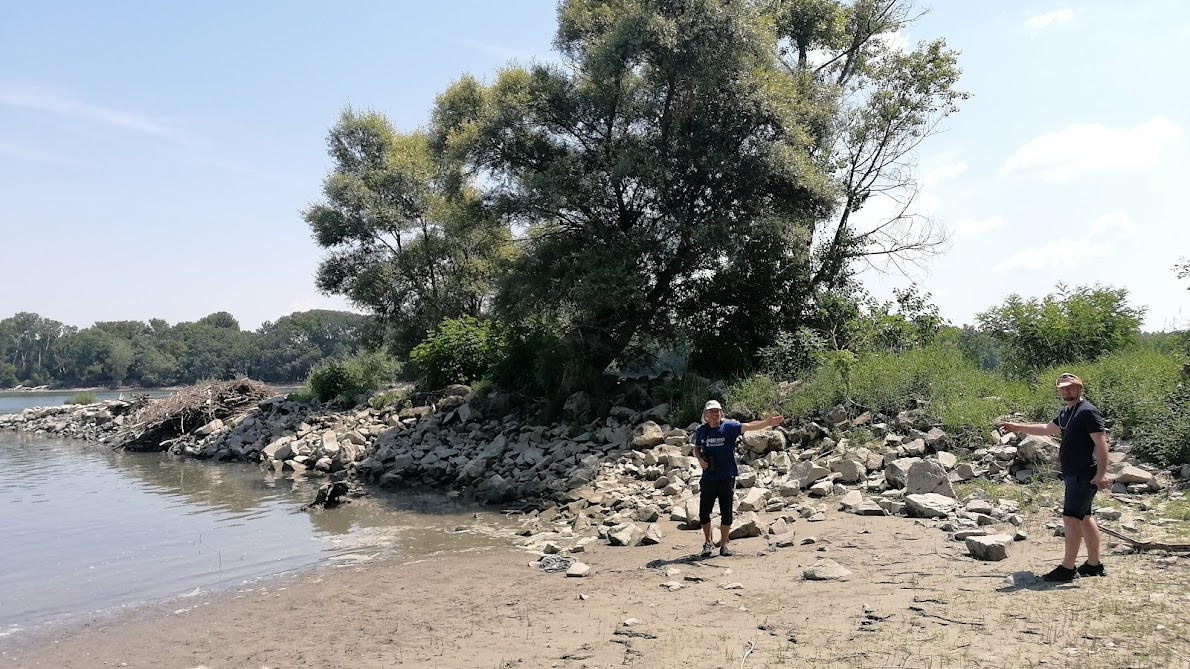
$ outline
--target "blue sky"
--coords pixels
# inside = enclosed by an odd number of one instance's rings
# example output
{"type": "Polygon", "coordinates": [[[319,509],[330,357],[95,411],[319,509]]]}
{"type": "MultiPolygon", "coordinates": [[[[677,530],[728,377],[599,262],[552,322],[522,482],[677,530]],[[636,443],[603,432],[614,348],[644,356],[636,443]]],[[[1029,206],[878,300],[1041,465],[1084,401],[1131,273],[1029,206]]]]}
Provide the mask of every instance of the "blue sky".
{"type": "MultiPolygon", "coordinates": [[[[10,4],[0,25],[0,234],[6,288],[0,292],[0,318],[25,310],[83,327],[97,320],[193,320],[213,311],[230,310],[248,329],[296,310],[347,306],[340,298],[318,295],[312,278],[320,257],[299,212],[316,199],[329,166],[324,136],[344,105],[381,111],[403,130],[425,123],[436,94],[465,72],[488,78],[507,60],[548,56],[554,25],[554,1],[400,3],[392,2],[50,2],[10,4]]],[[[920,151],[921,212],[955,232],[949,248],[912,275],[957,325],[1013,293],[1042,297],[1059,282],[1128,287],[1134,303],[1149,307],[1147,330],[1190,325],[1188,281],[1178,282],[1171,267],[1190,252],[1190,228],[1174,203],[1190,178],[1190,99],[1179,46],[1190,39],[1190,5],[1174,0],[1139,0],[1128,3],[974,2],[936,1],[928,14],[901,36],[908,45],[940,35],[962,53],[963,87],[974,95],[920,151]]],[[[909,280],[870,273],[864,275],[872,292],[883,297],[909,280]]]]}

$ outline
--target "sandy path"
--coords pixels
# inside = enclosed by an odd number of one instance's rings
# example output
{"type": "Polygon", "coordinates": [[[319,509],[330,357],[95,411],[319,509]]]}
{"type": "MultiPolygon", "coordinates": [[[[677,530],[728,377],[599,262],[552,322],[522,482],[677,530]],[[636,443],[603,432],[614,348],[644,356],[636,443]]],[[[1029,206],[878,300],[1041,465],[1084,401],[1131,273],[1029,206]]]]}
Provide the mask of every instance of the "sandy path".
{"type": "Polygon", "coordinates": [[[503,667],[931,667],[1190,667],[1190,559],[1147,555],[1108,557],[1109,577],[1059,586],[1011,583],[1013,572],[1047,570],[1061,554],[1061,541],[1043,530],[1040,517],[1029,522],[1030,539],[1015,545],[1009,559],[995,563],[976,562],[930,522],[831,513],[823,523],[796,522],[797,537],[816,536],[818,543],[766,552],[763,539],[738,540],[736,558],[691,559],[701,537],[662,520],[663,542],[658,546],[623,548],[592,544],[581,558],[593,567],[591,577],[574,579],[529,568],[527,553],[503,549],[454,554],[409,564],[394,560],[356,567],[329,568],[259,589],[210,597],[181,612],[148,612],[37,640],[33,648],[0,645],[2,667],[290,668],[503,667]],[[853,572],[847,582],[805,582],[802,570],[827,556],[853,572]],[[673,593],[660,584],[677,581],[684,587],[673,593]],[[640,622],[627,628],[620,623],[630,617],[640,622]]]}

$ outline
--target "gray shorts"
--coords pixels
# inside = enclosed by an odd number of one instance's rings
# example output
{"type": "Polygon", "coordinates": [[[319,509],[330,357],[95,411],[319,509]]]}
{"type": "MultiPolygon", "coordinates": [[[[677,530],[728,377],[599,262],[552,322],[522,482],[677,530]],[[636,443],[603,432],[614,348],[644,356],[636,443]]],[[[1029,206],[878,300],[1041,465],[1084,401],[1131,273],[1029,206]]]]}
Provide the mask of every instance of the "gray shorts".
{"type": "Polygon", "coordinates": [[[1082,520],[1092,513],[1092,502],[1098,489],[1090,477],[1085,477],[1070,475],[1061,475],[1064,486],[1063,508],[1062,515],[1082,520]]]}

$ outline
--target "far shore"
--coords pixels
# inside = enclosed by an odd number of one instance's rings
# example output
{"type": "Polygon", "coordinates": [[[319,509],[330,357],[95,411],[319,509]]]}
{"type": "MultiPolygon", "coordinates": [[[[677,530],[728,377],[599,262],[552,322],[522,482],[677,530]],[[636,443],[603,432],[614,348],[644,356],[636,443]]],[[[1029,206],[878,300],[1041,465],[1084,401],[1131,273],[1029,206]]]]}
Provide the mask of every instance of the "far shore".
{"type": "MultiPolygon", "coordinates": [[[[41,394],[62,394],[66,393],[99,392],[137,393],[142,392],[176,392],[194,386],[190,385],[182,385],[180,386],[156,387],[124,387],[114,388],[104,387],[36,388],[0,388],[0,393],[41,394]]],[[[301,383],[286,383],[284,384],[268,384],[278,389],[287,389],[301,387],[301,383]]]]}

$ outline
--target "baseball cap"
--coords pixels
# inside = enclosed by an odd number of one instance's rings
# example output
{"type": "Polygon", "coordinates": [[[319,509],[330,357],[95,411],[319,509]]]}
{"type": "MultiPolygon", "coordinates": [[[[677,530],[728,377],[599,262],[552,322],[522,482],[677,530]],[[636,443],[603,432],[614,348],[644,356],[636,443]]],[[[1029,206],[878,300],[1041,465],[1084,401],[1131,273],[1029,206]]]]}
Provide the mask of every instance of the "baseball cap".
{"type": "Polygon", "coordinates": [[[1056,384],[1059,388],[1073,385],[1077,385],[1081,387],[1084,385],[1081,379],[1073,373],[1064,373],[1058,376],[1056,384]]]}
{"type": "Polygon", "coordinates": [[[721,405],[718,401],[714,400],[710,400],[705,404],[704,408],[704,412],[714,409],[722,409],[721,405]]]}

